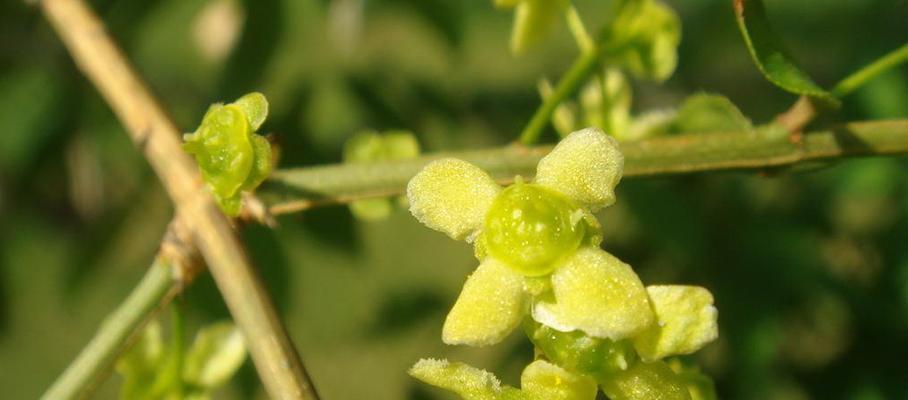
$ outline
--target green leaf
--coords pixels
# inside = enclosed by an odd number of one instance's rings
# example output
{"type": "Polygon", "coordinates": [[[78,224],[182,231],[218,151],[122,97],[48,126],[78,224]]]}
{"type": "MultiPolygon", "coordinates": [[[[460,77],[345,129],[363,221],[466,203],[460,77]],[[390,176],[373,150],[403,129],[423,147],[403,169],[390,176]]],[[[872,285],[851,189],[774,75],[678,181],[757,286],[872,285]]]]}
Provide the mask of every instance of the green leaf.
{"type": "Polygon", "coordinates": [[[662,2],[653,0],[623,2],[612,23],[605,28],[600,39],[600,46],[605,49],[605,61],[621,66],[639,78],[657,81],[664,81],[673,73],[677,64],[677,50],[681,37],[681,23],[676,13],[662,2]]]}
{"type": "Polygon", "coordinates": [[[699,93],[688,97],[681,105],[669,129],[673,133],[697,133],[750,131],[753,127],[750,120],[744,116],[736,106],[724,96],[705,93],[699,93]]]}
{"type": "Polygon", "coordinates": [[[224,322],[203,328],[197,335],[187,354],[183,371],[183,380],[189,384],[206,389],[215,389],[225,384],[240,367],[246,359],[246,348],[243,337],[232,323],[224,322]]]}
{"type": "Polygon", "coordinates": [[[784,90],[792,93],[826,100],[833,103],[838,103],[833,95],[816,84],[807,73],[802,70],[792,58],[779,37],[773,30],[768,20],[762,0],[734,0],[734,7],[739,29],[750,53],[756,65],[761,72],[770,82],[784,90]]]}

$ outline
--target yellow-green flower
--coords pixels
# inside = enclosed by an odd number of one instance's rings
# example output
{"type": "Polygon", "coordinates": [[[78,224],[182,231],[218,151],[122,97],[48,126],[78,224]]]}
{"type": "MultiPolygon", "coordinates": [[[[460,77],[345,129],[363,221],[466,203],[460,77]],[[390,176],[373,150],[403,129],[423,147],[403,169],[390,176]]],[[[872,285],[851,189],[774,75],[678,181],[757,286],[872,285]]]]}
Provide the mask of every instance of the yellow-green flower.
{"type": "Polygon", "coordinates": [[[505,189],[497,185],[488,174],[472,164],[457,159],[444,159],[433,162],[411,180],[407,190],[412,213],[421,222],[456,239],[475,243],[480,266],[467,280],[459,298],[446,319],[443,331],[443,341],[450,344],[487,345],[500,341],[518,325],[528,312],[538,321],[561,331],[581,330],[591,336],[618,340],[634,336],[652,326],[656,318],[644,285],[629,266],[598,247],[601,237],[598,223],[591,212],[615,202],[614,188],[622,176],[623,158],[615,141],[597,129],[587,129],[570,134],[538,163],[536,179],[530,184],[520,180],[505,189]]]}
{"type": "Polygon", "coordinates": [[[409,371],[410,375],[424,382],[456,393],[466,400],[594,400],[597,392],[596,382],[588,377],[573,373],[543,360],[537,360],[528,365],[521,373],[521,389],[502,384],[494,374],[465,364],[445,360],[423,359],[416,363],[409,371]]]}

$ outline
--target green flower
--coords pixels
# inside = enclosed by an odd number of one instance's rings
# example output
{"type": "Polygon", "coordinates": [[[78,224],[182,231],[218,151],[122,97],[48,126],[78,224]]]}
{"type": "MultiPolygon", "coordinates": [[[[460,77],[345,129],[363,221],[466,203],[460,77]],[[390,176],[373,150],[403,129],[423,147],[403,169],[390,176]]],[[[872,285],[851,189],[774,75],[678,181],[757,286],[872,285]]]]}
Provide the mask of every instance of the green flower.
{"type": "Polygon", "coordinates": [[[204,116],[201,124],[195,132],[184,135],[184,150],[194,155],[204,179],[224,213],[233,216],[237,215],[241,208],[241,193],[255,189],[269,174],[272,167],[270,144],[265,138],[254,133],[264,121],[268,112],[268,102],[261,93],[250,93],[230,104],[213,104],[204,116]]]}
{"type": "Polygon", "coordinates": [[[467,280],[460,296],[445,321],[443,342],[479,346],[497,343],[515,328],[528,312],[538,321],[561,331],[579,330],[594,337],[618,340],[634,336],[652,326],[656,318],[644,285],[629,266],[598,247],[601,236],[593,211],[615,202],[614,189],[621,176],[623,158],[615,141],[595,128],[571,133],[538,163],[536,180],[528,184],[518,179],[515,185],[502,189],[481,169],[461,160],[441,159],[430,164],[409,182],[408,195],[413,215],[423,223],[456,239],[475,243],[480,266],[467,280]]]}
{"type": "Polygon", "coordinates": [[[595,381],[588,377],[570,372],[558,366],[542,360],[537,360],[528,365],[521,375],[521,389],[502,384],[492,373],[464,364],[445,360],[423,359],[416,363],[409,371],[410,375],[424,382],[456,393],[466,400],[595,400],[597,390],[595,381]]]}

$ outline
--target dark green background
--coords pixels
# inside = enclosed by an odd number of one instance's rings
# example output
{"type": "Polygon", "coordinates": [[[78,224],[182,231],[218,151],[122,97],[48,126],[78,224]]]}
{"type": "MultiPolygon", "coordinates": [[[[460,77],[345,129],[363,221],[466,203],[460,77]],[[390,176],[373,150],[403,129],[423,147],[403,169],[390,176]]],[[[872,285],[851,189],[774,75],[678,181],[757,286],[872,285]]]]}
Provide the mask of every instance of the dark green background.
{"type": "MultiPolygon", "coordinates": [[[[720,313],[720,339],[696,355],[699,362],[715,379],[723,399],[908,399],[908,240],[906,159],[890,158],[851,161],[794,172],[730,173],[625,181],[619,187],[617,204],[599,215],[606,231],[604,247],[635,267],[645,282],[700,284],[713,290],[720,313]]],[[[235,44],[219,58],[200,52],[224,36],[198,22],[217,2],[194,0],[135,1],[106,0],[91,2],[181,128],[192,130],[210,102],[230,100],[255,89],[269,96],[272,113],[262,129],[280,137],[283,166],[338,162],[343,141],[360,129],[411,129],[427,151],[487,147],[512,141],[539,102],[534,83],[543,75],[556,79],[578,53],[564,28],[526,57],[507,53],[511,13],[495,10],[489,1],[429,0],[328,1],[260,0],[231,3],[244,14],[235,44]]],[[[168,199],[104,102],[78,71],[36,7],[9,0],[0,4],[0,386],[6,399],[35,398],[66,365],[147,268],[172,212],[168,199]]],[[[441,322],[475,262],[469,246],[422,227],[402,209],[385,222],[359,223],[342,206],[281,218],[277,230],[250,226],[243,234],[325,399],[428,399],[448,397],[409,378],[404,371],[420,357],[449,357],[492,370],[512,385],[533,352],[519,333],[491,349],[445,347],[440,340],[441,322]]],[[[751,63],[735,27],[730,1],[671,1],[684,21],[678,72],[665,84],[635,83],[635,110],[675,106],[686,95],[702,90],[725,94],[757,122],[765,122],[795,100],[764,81],[751,63]]],[[[825,87],[908,39],[908,2],[901,0],[767,0],[770,17],[806,69],[825,87]]],[[[902,67],[877,78],[845,101],[840,114],[819,122],[908,117],[908,69],[902,67]]],[[[204,276],[187,291],[191,329],[228,316],[209,276],[204,276]]],[[[227,398],[265,397],[248,362],[232,385],[218,395],[227,398]]],[[[576,3],[591,26],[602,20],[603,1],[584,0],[576,3]]],[[[114,377],[99,397],[114,397],[120,381],[114,377]]]]}

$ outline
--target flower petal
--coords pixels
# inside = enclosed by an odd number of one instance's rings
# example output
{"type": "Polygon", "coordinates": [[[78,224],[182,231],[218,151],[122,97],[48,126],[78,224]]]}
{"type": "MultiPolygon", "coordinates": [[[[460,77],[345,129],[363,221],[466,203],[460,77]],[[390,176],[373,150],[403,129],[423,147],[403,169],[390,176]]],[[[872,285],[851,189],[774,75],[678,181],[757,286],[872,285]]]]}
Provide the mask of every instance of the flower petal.
{"type": "Polygon", "coordinates": [[[459,395],[466,400],[477,400],[496,399],[505,394],[513,394],[517,390],[503,385],[492,373],[460,362],[449,362],[448,360],[420,359],[408,372],[411,376],[431,385],[451,391],[459,395]]]}
{"type": "Polygon", "coordinates": [[[541,360],[536,360],[525,368],[521,376],[521,390],[532,399],[561,400],[594,400],[598,391],[596,382],[590,377],[569,372],[554,364],[541,360]]]}
{"type": "Polygon", "coordinates": [[[691,400],[690,394],[682,379],[665,363],[661,361],[651,362],[639,362],[629,369],[611,376],[603,382],[602,389],[609,399],[618,400],[691,400]]]}
{"type": "Polygon", "coordinates": [[[622,175],[624,159],[615,140],[596,128],[588,128],[570,134],[564,139],[546,156],[538,164],[535,182],[559,191],[570,197],[580,205],[589,208],[593,211],[605,206],[611,205],[615,201],[614,188],[618,183],[622,175]]]}
{"type": "Polygon", "coordinates": [[[556,269],[552,276],[552,286],[555,299],[554,303],[540,301],[533,306],[533,319],[557,330],[568,332],[577,329],[595,337],[619,340],[630,337],[644,330],[654,323],[655,319],[646,291],[631,267],[599,248],[590,246],[579,249],[576,254],[556,269]]]}
{"type": "Polygon", "coordinates": [[[457,240],[463,239],[481,227],[485,216],[500,188],[485,171],[465,161],[450,158],[433,161],[409,181],[407,192],[411,213],[421,222],[431,228],[445,233],[457,240]]]}
{"type": "Polygon", "coordinates": [[[523,289],[524,278],[499,261],[488,257],[467,280],[457,301],[447,317],[443,329],[442,338],[445,343],[454,345],[463,344],[474,346],[483,346],[497,343],[510,333],[520,322],[525,313],[525,302],[526,296],[523,289]]]}
{"type": "Polygon", "coordinates": [[[654,324],[634,339],[634,345],[642,359],[649,361],[663,358],[670,355],[690,354],[698,350],[706,344],[718,337],[717,316],[718,312],[713,305],[713,297],[709,291],[702,287],[674,285],[665,286],[648,286],[647,290],[658,320],[658,324],[654,324]]]}

